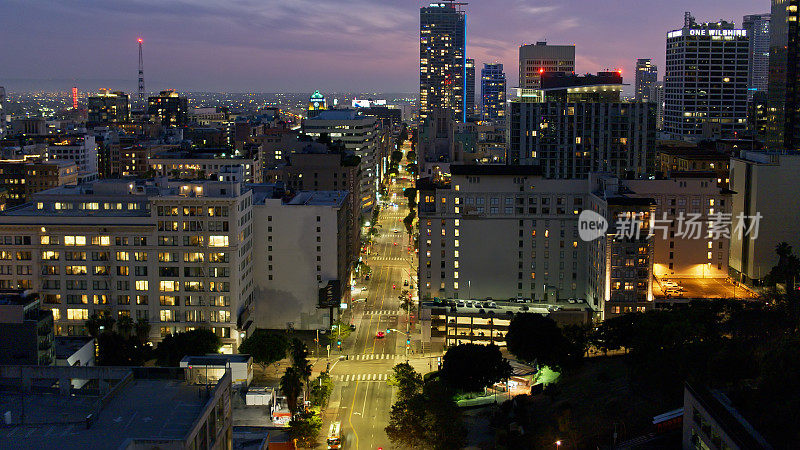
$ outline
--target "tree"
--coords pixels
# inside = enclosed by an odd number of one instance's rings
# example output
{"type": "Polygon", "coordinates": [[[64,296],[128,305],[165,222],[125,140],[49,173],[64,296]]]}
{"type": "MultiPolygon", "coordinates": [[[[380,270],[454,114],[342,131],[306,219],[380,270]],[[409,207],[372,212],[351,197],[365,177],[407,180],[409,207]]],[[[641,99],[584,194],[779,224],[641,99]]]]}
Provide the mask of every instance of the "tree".
{"type": "Polygon", "coordinates": [[[189,331],[176,333],[167,336],[157,345],[156,352],[157,361],[160,366],[174,367],[178,366],[182,358],[189,355],[203,355],[211,353],[217,353],[221,345],[221,340],[216,334],[207,329],[197,329],[189,331]]]}
{"type": "Polygon", "coordinates": [[[287,399],[288,406],[290,411],[293,415],[298,411],[298,402],[297,400],[302,391],[302,376],[293,366],[289,366],[280,380],[279,387],[281,392],[287,399]]]}
{"type": "Polygon", "coordinates": [[[389,424],[385,427],[385,431],[390,441],[396,446],[402,448],[422,448],[427,444],[426,435],[425,423],[427,412],[427,401],[422,394],[416,394],[408,398],[399,399],[391,407],[389,418],[389,424]]]}
{"type": "Polygon", "coordinates": [[[415,306],[411,298],[410,294],[408,290],[404,289],[398,297],[400,301],[400,308],[405,311],[409,312],[416,307],[415,306]]]}
{"type": "Polygon", "coordinates": [[[396,164],[403,160],[403,152],[398,150],[396,150],[391,153],[391,161],[396,164]]]}
{"type": "Polygon", "coordinates": [[[416,207],[417,203],[416,199],[417,195],[417,189],[412,187],[404,189],[403,194],[408,200],[408,202],[409,208],[413,210],[416,207]]]}
{"type": "Polygon", "coordinates": [[[286,355],[288,344],[287,337],[283,334],[269,331],[265,329],[257,329],[240,344],[239,349],[240,353],[248,354],[253,357],[253,361],[259,364],[264,368],[269,365],[284,358],[286,355]]]}
{"type": "Polygon", "coordinates": [[[289,354],[292,361],[293,367],[297,372],[306,385],[307,390],[312,371],[312,367],[308,359],[308,351],[306,345],[299,338],[293,338],[289,344],[289,354]]]}
{"type": "Polygon", "coordinates": [[[311,384],[310,402],[314,406],[324,407],[329,401],[333,388],[333,382],[328,372],[327,371],[321,373],[311,384]]]}
{"type": "Polygon", "coordinates": [[[151,327],[148,320],[144,318],[139,318],[136,322],[134,330],[136,337],[142,345],[148,342],[149,338],[151,327]]]}
{"type": "Polygon", "coordinates": [[[113,329],[115,321],[109,311],[106,311],[100,314],[94,312],[85,323],[85,327],[90,336],[97,338],[101,331],[109,331],[113,329]]]}
{"type": "Polygon", "coordinates": [[[102,366],[140,366],[144,364],[149,354],[149,348],[142,345],[134,338],[125,336],[112,330],[101,332],[97,338],[98,351],[97,360],[97,365],[102,366]]]}
{"type": "Polygon", "coordinates": [[[637,313],[629,313],[607,319],[600,324],[593,336],[593,341],[596,346],[604,351],[615,350],[622,348],[631,348],[633,345],[636,331],[640,321],[643,316],[637,313]]]}
{"type": "Polygon", "coordinates": [[[297,445],[302,448],[313,448],[316,444],[322,425],[322,419],[315,411],[305,410],[294,415],[289,423],[289,434],[291,439],[295,440],[297,445]]]}
{"type": "Polygon", "coordinates": [[[553,320],[536,313],[524,313],[513,316],[506,337],[508,351],[523,361],[556,367],[561,367],[570,363],[570,359],[575,356],[576,351],[565,338],[558,326],[553,320]]]}
{"type": "Polygon", "coordinates": [[[495,345],[483,345],[468,343],[449,348],[443,358],[442,369],[440,373],[443,381],[449,386],[454,389],[466,392],[474,392],[479,391],[511,375],[511,368],[509,362],[503,358],[499,348],[495,345]]]}
{"type": "Polygon", "coordinates": [[[777,265],[771,269],[765,278],[772,283],[784,283],[788,293],[796,282],[800,281],[800,259],[792,253],[792,248],[787,242],[780,242],[776,247],[775,251],[779,258],[777,265]]]}
{"type": "Polygon", "coordinates": [[[391,374],[387,383],[398,388],[397,396],[398,400],[407,400],[421,392],[424,383],[421,374],[415,371],[409,363],[401,363],[393,366],[393,373],[391,374]]]}
{"type": "Polygon", "coordinates": [[[126,338],[131,338],[133,331],[135,325],[133,320],[130,316],[126,315],[125,316],[121,316],[117,322],[117,329],[122,336],[126,338]]]}
{"type": "Polygon", "coordinates": [[[407,216],[403,219],[403,222],[406,228],[409,235],[413,234],[413,227],[414,219],[416,218],[416,214],[414,210],[411,210],[407,216]]]}

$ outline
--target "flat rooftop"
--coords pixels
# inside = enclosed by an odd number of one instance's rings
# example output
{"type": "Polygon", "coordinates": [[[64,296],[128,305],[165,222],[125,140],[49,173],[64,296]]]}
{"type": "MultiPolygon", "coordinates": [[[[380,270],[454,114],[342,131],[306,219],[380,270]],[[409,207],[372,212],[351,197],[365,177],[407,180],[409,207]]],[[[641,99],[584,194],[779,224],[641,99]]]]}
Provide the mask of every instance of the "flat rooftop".
{"type": "Polygon", "coordinates": [[[74,354],[88,343],[94,340],[94,338],[87,336],[55,336],[54,340],[55,354],[57,359],[66,359],[74,354]]]}
{"type": "Polygon", "coordinates": [[[327,206],[342,206],[348,193],[347,191],[301,191],[285,204],[292,205],[327,206]]]}
{"type": "Polygon", "coordinates": [[[64,396],[38,393],[0,392],[0,408],[4,411],[12,411],[12,417],[18,421],[24,404],[25,425],[21,424],[0,427],[0,448],[72,449],[103,448],[114,449],[119,448],[129,439],[184,439],[203,410],[208,399],[204,386],[189,385],[184,380],[168,379],[135,378],[117,392],[99,414],[97,420],[90,428],[86,428],[84,418],[93,411],[97,396],[64,396]]]}

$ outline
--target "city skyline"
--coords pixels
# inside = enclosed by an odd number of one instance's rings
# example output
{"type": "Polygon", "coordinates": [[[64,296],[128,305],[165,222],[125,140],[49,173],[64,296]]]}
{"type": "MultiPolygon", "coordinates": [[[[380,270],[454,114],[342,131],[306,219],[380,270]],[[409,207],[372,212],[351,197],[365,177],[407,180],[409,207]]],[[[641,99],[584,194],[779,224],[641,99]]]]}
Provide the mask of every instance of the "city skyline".
{"type": "MultiPolygon", "coordinates": [[[[327,4],[238,1],[219,5],[203,0],[165,4],[144,0],[122,4],[107,4],[86,0],[63,3],[38,0],[26,2],[10,1],[0,7],[0,35],[6,44],[0,59],[0,77],[9,92],[66,90],[73,84],[86,91],[104,87],[136,92],[137,38],[144,38],[145,80],[149,92],[169,88],[185,91],[248,92],[303,92],[315,89],[326,91],[417,91],[418,12],[424,1],[405,1],[385,6],[362,0],[350,0],[327,4]]],[[[741,25],[743,15],[769,12],[769,2],[711,1],[643,5],[624,0],[597,12],[585,0],[574,0],[563,3],[516,1],[468,4],[467,9],[467,57],[476,59],[476,64],[498,62],[514,68],[519,45],[545,40],[552,44],[576,44],[576,71],[582,73],[621,67],[626,81],[633,83],[633,68],[637,58],[651,58],[663,68],[665,33],[681,26],[683,11],[691,11],[699,22],[723,19],[741,25]]],[[[509,70],[509,88],[517,85],[516,73],[509,70]]]]}

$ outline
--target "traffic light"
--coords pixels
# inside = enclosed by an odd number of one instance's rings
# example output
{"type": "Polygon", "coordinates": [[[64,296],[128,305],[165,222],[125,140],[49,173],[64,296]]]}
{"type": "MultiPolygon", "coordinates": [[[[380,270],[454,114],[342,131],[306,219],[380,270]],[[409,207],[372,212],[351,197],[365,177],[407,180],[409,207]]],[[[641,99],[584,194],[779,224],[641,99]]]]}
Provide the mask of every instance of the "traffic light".
{"type": "Polygon", "coordinates": [[[341,340],[337,340],[337,345],[340,346],[341,346],[341,340]]]}
{"type": "Polygon", "coordinates": [[[386,329],[386,334],[389,334],[391,331],[391,329],[389,328],[386,329]]]}

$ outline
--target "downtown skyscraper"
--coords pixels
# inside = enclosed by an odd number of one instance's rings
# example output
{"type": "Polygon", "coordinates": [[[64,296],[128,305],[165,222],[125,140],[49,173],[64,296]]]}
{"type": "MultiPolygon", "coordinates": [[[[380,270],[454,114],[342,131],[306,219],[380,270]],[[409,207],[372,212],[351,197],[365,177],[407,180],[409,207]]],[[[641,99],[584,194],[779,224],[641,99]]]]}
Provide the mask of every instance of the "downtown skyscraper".
{"type": "Polygon", "coordinates": [[[768,84],[770,39],[770,24],[771,18],[770,14],[756,14],[743,16],[743,28],[747,31],[749,39],[749,62],[748,85],[748,99],[752,99],[753,95],[759,92],[766,92],[768,84]]]}
{"type": "Polygon", "coordinates": [[[798,38],[800,14],[798,10],[800,0],[773,0],[771,12],[767,114],[766,144],[769,150],[783,152],[797,152],[800,148],[800,89],[800,42],[798,38]]]}
{"type": "Polygon", "coordinates": [[[653,96],[655,86],[658,79],[658,71],[657,66],[653,64],[651,59],[647,58],[648,59],[637,59],[635,79],[635,100],[639,102],[654,102],[657,100],[653,96]]]}
{"type": "Polygon", "coordinates": [[[503,70],[503,64],[497,63],[491,64],[485,63],[481,71],[481,120],[485,122],[501,122],[505,120],[506,84],[506,76],[503,70]]]}
{"type": "Polygon", "coordinates": [[[453,119],[465,122],[467,113],[466,94],[466,14],[462,7],[466,4],[450,1],[441,1],[420,9],[420,79],[419,118],[424,121],[434,109],[445,109],[452,112],[453,119]]]}
{"type": "Polygon", "coordinates": [[[690,14],[686,12],[683,28],[668,32],[666,42],[666,68],[664,80],[665,95],[664,118],[664,131],[679,139],[698,139],[714,135],[729,136],[747,129],[747,89],[749,41],[746,30],[736,28],[734,23],[723,21],[698,24],[690,14]]]}

